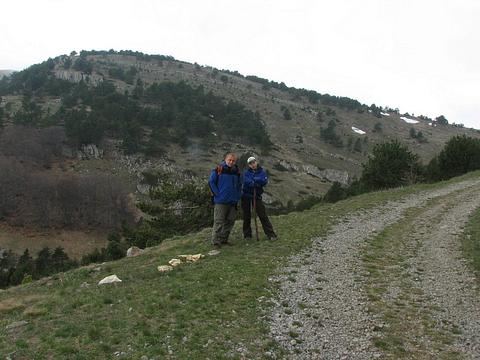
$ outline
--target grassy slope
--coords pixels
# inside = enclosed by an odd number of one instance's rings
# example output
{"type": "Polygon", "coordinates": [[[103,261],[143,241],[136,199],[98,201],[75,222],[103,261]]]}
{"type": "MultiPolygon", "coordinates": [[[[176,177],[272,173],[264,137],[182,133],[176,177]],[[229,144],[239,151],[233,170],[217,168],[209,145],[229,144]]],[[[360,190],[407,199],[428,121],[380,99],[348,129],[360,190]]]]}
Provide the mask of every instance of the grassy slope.
{"type": "Polygon", "coordinates": [[[179,254],[205,252],[211,248],[208,244],[209,230],[169,240],[141,256],[99,265],[97,272],[94,266],[77,269],[49,279],[0,292],[0,355],[16,351],[16,359],[66,358],[71,359],[98,359],[113,358],[115,350],[127,352],[124,358],[138,358],[143,355],[159,358],[202,359],[208,357],[213,359],[240,358],[243,352],[247,358],[263,358],[266,351],[281,352],[268,337],[268,328],[262,319],[264,307],[268,307],[268,298],[275,289],[267,278],[280,270],[285,257],[308,245],[313,236],[324,234],[335,219],[359,208],[366,208],[422,189],[443,186],[443,184],[418,186],[358,196],[339,203],[319,206],[309,211],[272,218],[280,237],[277,242],[260,241],[246,244],[241,240],[239,223],[235,228],[233,239],[235,246],[223,249],[220,255],[206,258],[197,263],[184,265],[167,274],[159,274],[155,268],[179,254]],[[99,287],[95,284],[103,277],[115,273],[124,281],[120,285],[99,287]],[[13,321],[28,320],[27,325],[16,330],[6,332],[5,327],[13,321]]]}
{"type": "Polygon", "coordinates": [[[471,218],[467,226],[462,239],[462,249],[465,257],[469,260],[472,267],[477,274],[478,278],[480,282],[480,209],[478,209],[471,218]]]}
{"type": "MultiPolygon", "coordinates": [[[[164,61],[161,66],[156,62],[140,61],[133,57],[117,55],[97,55],[88,57],[95,63],[94,75],[108,76],[109,69],[113,66],[120,66],[127,70],[133,65],[138,68],[138,76],[146,85],[154,82],[183,80],[194,86],[201,86],[217,95],[243,103],[249,109],[260,113],[276,148],[269,155],[263,154],[262,160],[266,166],[278,179],[271,187],[272,194],[285,194],[279,200],[295,199],[303,193],[325,193],[329,185],[309,175],[296,173],[301,181],[292,181],[291,173],[283,173],[272,169],[273,165],[282,159],[295,164],[310,164],[323,168],[328,168],[348,171],[352,175],[360,175],[361,166],[374,144],[392,138],[398,138],[404,142],[426,162],[441,150],[446,141],[452,136],[465,133],[474,137],[480,137],[480,132],[448,126],[430,127],[426,121],[421,121],[416,125],[407,124],[396,115],[379,118],[367,112],[360,114],[356,111],[346,111],[334,106],[311,104],[304,98],[292,99],[291,94],[276,89],[264,90],[261,84],[227,74],[229,84],[224,84],[219,78],[225,74],[221,72],[214,76],[212,67],[201,67],[177,61],[164,61]],[[338,118],[337,131],[346,143],[350,137],[354,140],[368,138],[368,143],[362,143],[362,152],[352,152],[345,148],[335,148],[320,139],[320,129],[326,127],[329,120],[338,118]],[[411,127],[423,132],[429,141],[421,144],[416,140],[410,138],[409,131],[411,127]],[[323,112],[328,108],[335,110],[336,116],[323,116],[323,123],[316,119],[315,111],[323,112]],[[359,127],[367,132],[364,137],[352,132],[351,126],[359,127]],[[292,119],[287,121],[283,117],[283,109],[286,105],[292,114],[292,119]],[[372,132],[377,121],[383,125],[383,132],[372,132]],[[302,143],[297,141],[297,137],[301,137],[302,143]]],[[[211,149],[200,149],[195,146],[180,150],[174,146],[169,149],[168,154],[182,169],[184,167],[203,177],[205,168],[211,168],[227,150],[235,150],[242,153],[253,148],[242,144],[232,144],[227,139],[227,147],[220,144],[211,149]]],[[[59,99],[51,98],[45,101],[44,108],[50,107],[52,113],[59,105],[59,99]]],[[[21,104],[21,97],[15,95],[5,96],[4,102],[12,102],[15,108],[21,104]]],[[[119,91],[132,90],[133,86],[114,79],[119,91]]],[[[64,72],[63,66],[58,65],[56,70],[64,72]]],[[[317,89],[322,92],[328,89],[317,89]]]]}

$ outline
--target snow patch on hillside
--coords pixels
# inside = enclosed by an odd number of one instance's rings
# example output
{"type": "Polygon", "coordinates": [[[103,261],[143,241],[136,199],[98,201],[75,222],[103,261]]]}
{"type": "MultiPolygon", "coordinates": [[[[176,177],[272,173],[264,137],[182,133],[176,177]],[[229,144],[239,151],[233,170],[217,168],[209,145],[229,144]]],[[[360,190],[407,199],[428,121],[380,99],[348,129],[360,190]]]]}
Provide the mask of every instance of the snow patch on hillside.
{"type": "Polygon", "coordinates": [[[411,124],[415,124],[419,123],[419,121],[405,117],[400,117],[400,119],[401,119],[407,123],[411,124]]]}
{"type": "Polygon", "coordinates": [[[352,126],[351,128],[355,133],[363,135],[367,133],[366,132],[358,128],[352,126]]]}

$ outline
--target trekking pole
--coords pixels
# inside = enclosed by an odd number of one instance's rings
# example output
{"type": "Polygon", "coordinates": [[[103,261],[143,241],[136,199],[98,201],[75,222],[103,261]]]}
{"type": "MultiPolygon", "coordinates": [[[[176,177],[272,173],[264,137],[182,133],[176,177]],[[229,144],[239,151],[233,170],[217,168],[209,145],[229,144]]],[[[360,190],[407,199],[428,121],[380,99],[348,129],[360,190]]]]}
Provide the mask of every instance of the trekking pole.
{"type": "Polygon", "coordinates": [[[256,212],[256,189],[254,185],[253,196],[253,211],[255,227],[256,235],[256,240],[259,241],[258,226],[256,212]]]}

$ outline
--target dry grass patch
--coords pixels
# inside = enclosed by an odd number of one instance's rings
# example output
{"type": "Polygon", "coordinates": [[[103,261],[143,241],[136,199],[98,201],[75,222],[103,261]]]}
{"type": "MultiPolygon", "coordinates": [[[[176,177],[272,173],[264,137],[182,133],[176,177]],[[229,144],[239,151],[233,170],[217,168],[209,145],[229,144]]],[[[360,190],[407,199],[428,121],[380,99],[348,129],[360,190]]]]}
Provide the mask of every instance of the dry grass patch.
{"type": "Polygon", "coordinates": [[[91,252],[96,248],[100,248],[106,246],[107,242],[107,235],[103,233],[95,231],[63,230],[44,230],[44,231],[19,227],[13,227],[4,223],[0,223],[0,248],[4,248],[12,250],[16,254],[21,255],[27,247],[31,255],[36,255],[43,247],[48,247],[51,249],[58,247],[62,247],[71,259],[79,259],[84,255],[91,252]]]}
{"type": "Polygon", "coordinates": [[[34,305],[30,307],[29,307],[23,311],[23,314],[24,316],[35,317],[39,316],[44,315],[46,314],[48,310],[45,308],[40,306],[34,305]]]}
{"type": "Polygon", "coordinates": [[[0,313],[8,313],[13,311],[16,310],[24,308],[24,305],[22,301],[18,299],[14,298],[10,298],[0,302],[0,313]]]}
{"type": "Polygon", "coordinates": [[[30,295],[22,297],[15,296],[17,297],[8,298],[0,301],[0,313],[9,313],[13,311],[18,310],[25,309],[23,314],[28,314],[30,315],[35,313],[39,316],[39,307],[37,307],[39,302],[45,299],[45,296],[37,295],[30,295]]]}

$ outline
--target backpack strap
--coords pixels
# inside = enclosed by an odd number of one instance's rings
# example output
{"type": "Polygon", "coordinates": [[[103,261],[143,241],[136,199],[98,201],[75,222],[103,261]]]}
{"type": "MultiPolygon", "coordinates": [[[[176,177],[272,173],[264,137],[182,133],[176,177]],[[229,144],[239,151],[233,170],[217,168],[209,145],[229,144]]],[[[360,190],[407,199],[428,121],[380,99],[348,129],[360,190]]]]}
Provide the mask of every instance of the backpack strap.
{"type": "MultiPolygon", "coordinates": [[[[220,163],[220,165],[218,165],[213,169],[216,173],[217,175],[215,182],[215,184],[218,188],[219,175],[221,175],[223,171],[223,167],[220,163]]],[[[209,188],[212,199],[212,204],[213,202],[213,198],[214,194],[212,190],[209,185],[209,188]]]]}

